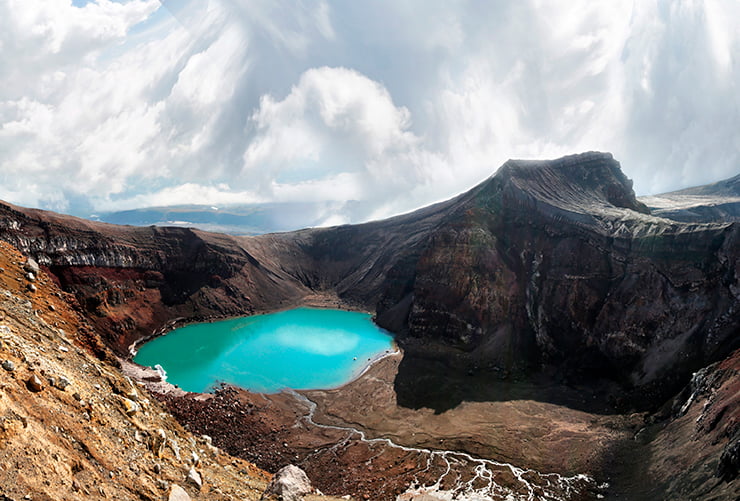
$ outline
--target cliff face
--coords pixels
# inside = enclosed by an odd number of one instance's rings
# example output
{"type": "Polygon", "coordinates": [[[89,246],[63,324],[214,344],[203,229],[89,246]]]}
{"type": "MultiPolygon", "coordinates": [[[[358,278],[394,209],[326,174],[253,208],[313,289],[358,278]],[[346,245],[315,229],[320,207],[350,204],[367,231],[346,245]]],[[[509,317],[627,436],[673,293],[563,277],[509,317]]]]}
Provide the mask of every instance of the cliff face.
{"type": "Polygon", "coordinates": [[[426,405],[415,383],[415,367],[430,359],[466,373],[489,372],[492,377],[546,373],[575,385],[601,379],[618,386],[608,397],[641,408],[665,400],[688,380],[692,372],[727,355],[738,343],[740,285],[738,223],[688,223],[651,216],[647,207],[635,198],[630,183],[610,154],[588,153],[550,161],[508,161],[492,178],[455,199],[388,220],[364,224],[251,237],[233,237],[180,228],[133,228],[94,223],[45,212],[0,205],[0,237],[37,258],[67,290],[74,293],[81,308],[119,352],[176,318],[194,319],[250,313],[290,306],[312,292],[328,292],[353,305],[377,312],[378,323],[392,331],[407,354],[396,385],[400,401],[413,406],[426,405]]]}
{"type": "Polygon", "coordinates": [[[305,288],[299,281],[283,279],[284,273],[264,267],[231,237],[182,228],[126,227],[92,222],[48,212],[0,204],[0,237],[34,258],[51,274],[63,289],[74,294],[78,309],[86,315],[117,353],[125,354],[132,343],[153,333],[176,319],[202,319],[252,313],[257,310],[268,309],[305,295],[305,288]]]}
{"type": "Polygon", "coordinates": [[[377,312],[382,325],[387,305],[407,304],[408,316],[398,341],[413,356],[445,359],[469,370],[489,368],[505,372],[553,366],[567,380],[579,384],[603,376],[631,389],[630,404],[642,407],[671,396],[694,371],[726,355],[738,342],[740,284],[738,227],[735,223],[687,224],[649,216],[647,208],[637,200],[617,164],[609,155],[586,154],[550,162],[508,162],[495,176],[462,199],[443,222],[431,233],[413,269],[404,298],[383,298],[377,312]]]}

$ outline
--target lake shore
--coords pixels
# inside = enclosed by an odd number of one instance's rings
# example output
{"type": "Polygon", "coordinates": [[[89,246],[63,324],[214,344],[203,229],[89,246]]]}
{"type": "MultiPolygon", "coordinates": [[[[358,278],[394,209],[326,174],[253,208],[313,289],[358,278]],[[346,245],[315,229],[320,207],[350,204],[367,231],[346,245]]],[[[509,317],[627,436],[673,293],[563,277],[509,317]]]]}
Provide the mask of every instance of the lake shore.
{"type": "Polygon", "coordinates": [[[149,342],[141,347],[133,362],[146,366],[162,365],[169,381],[188,391],[205,392],[223,382],[258,392],[273,393],[285,388],[306,389],[339,387],[358,377],[376,360],[395,351],[392,336],[372,323],[369,314],[337,309],[301,307],[280,312],[236,318],[219,322],[192,324],[149,342]]]}
{"type": "MultiPolygon", "coordinates": [[[[432,485],[446,469],[437,452],[418,452],[414,448],[430,451],[455,451],[545,473],[577,474],[586,473],[600,475],[599,457],[607,454],[614,446],[631,440],[641,416],[630,417],[594,414],[536,400],[536,389],[503,381],[500,386],[511,398],[485,402],[467,402],[440,414],[429,408],[411,409],[397,405],[394,382],[404,355],[400,350],[375,359],[356,379],[337,388],[322,390],[286,391],[274,394],[257,394],[228,385],[211,394],[154,393],[181,422],[194,431],[212,436],[215,444],[232,454],[250,460],[271,472],[291,462],[304,469],[324,493],[354,494],[359,499],[394,500],[416,481],[432,485]],[[393,446],[384,440],[371,441],[376,438],[389,439],[403,447],[393,446]],[[362,440],[360,430],[370,441],[362,440]]],[[[514,488],[518,481],[502,466],[496,477],[514,488]]],[[[473,474],[476,465],[462,461],[459,466],[461,479],[473,474]]],[[[596,499],[590,495],[571,499],[596,499]]]]}
{"type": "MultiPolygon", "coordinates": [[[[349,381],[336,387],[318,390],[290,390],[269,394],[254,393],[234,386],[224,386],[211,393],[188,393],[165,381],[159,380],[157,371],[143,368],[132,362],[122,361],[124,371],[147,387],[185,425],[194,431],[212,436],[214,443],[229,453],[249,460],[271,472],[289,463],[301,465],[324,493],[351,494],[361,499],[394,500],[416,483],[433,485],[445,471],[445,463],[439,459],[444,451],[527,468],[534,472],[569,474],[600,474],[600,458],[616,445],[630,440],[640,419],[575,410],[570,406],[549,402],[551,395],[558,394],[562,399],[583,398],[573,389],[551,385],[546,387],[510,381],[486,380],[481,383],[469,375],[457,375],[440,367],[430,366],[430,370],[443,372],[451,388],[485,384],[493,398],[479,402],[465,401],[442,413],[429,408],[412,409],[398,404],[395,386],[404,354],[394,342],[393,348],[362,361],[349,381]]],[[[296,305],[278,311],[300,307],[362,311],[346,307],[338,298],[317,294],[296,305]]],[[[495,474],[499,480],[515,488],[518,482],[504,466],[495,474]]],[[[473,475],[477,465],[462,460],[458,475],[462,478],[473,475]]],[[[421,377],[418,381],[420,392],[429,391],[421,377]]]]}

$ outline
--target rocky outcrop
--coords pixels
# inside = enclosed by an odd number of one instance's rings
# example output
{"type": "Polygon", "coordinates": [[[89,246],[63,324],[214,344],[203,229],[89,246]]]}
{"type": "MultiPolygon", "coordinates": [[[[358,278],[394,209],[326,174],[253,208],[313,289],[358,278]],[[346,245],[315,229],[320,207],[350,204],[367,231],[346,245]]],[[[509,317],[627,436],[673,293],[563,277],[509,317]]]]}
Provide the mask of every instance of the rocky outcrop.
{"type": "Polygon", "coordinates": [[[684,389],[658,412],[650,417],[645,427],[640,430],[630,442],[625,444],[616,453],[607,470],[611,476],[612,492],[618,492],[623,498],[634,500],[673,499],[736,499],[740,480],[738,476],[738,445],[740,438],[740,351],[736,351],[724,360],[713,364],[695,373],[684,389]]]}
{"type": "Polygon", "coordinates": [[[306,293],[305,287],[279,270],[273,270],[259,262],[232,237],[182,228],[124,227],[92,222],[48,212],[0,204],[0,237],[34,258],[53,276],[64,290],[74,295],[79,310],[84,313],[104,336],[111,347],[120,354],[126,354],[131,344],[154,333],[176,319],[202,319],[252,313],[294,301],[306,293]]]}
{"type": "Polygon", "coordinates": [[[293,501],[302,501],[306,495],[314,493],[315,491],[305,472],[295,465],[287,465],[276,472],[261,499],[266,500],[293,501]]]}

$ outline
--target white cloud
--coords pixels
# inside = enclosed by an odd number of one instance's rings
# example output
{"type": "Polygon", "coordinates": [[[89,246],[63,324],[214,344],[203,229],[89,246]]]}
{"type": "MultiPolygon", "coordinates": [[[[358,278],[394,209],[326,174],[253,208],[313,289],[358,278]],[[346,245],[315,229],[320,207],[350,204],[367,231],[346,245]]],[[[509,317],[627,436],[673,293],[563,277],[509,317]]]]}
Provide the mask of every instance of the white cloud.
{"type": "Polygon", "coordinates": [[[256,170],[269,171],[270,177],[292,170],[309,169],[311,176],[321,172],[339,172],[365,169],[372,176],[374,163],[382,157],[413,149],[419,140],[408,129],[411,114],[406,108],[395,106],[387,90],[380,85],[355,71],[343,68],[323,67],[307,71],[285,99],[278,101],[268,95],[262,97],[259,108],[252,117],[257,133],[243,155],[245,173],[256,170]]]}
{"type": "Polygon", "coordinates": [[[186,204],[205,205],[237,205],[267,202],[268,201],[253,192],[232,190],[228,185],[220,184],[214,186],[191,183],[187,183],[175,186],[170,186],[154,192],[139,194],[129,198],[109,199],[100,199],[96,206],[103,211],[113,211],[129,209],[133,207],[157,207],[186,204]]]}
{"type": "MultiPolygon", "coordinates": [[[[29,93],[19,99],[0,99],[0,144],[5,152],[0,158],[0,171],[13,175],[7,190],[17,192],[30,183],[22,176],[35,172],[36,204],[60,210],[69,209],[64,193],[102,204],[116,194],[134,201],[136,192],[160,188],[176,183],[178,172],[198,173],[213,147],[213,134],[218,128],[221,111],[231,109],[230,97],[243,72],[240,68],[245,46],[234,29],[220,30],[224,21],[223,12],[202,3],[197,24],[184,25],[171,20],[163,38],[143,34],[137,45],[116,55],[117,45],[101,42],[96,52],[81,52],[74,46],[62,43],[60,49],[67,60],[75,54],[84,55],[78,65],[59,70],[52,66],[39,79],[44,87],[54,88],[51,92],[38,92],[34,86],[34,79],[28,74],[29,93]]],[[[125,23],[134,7],[140,10],[151,2],[114,3],[103,1],[79,9],[68,6],[78,16],[92,15],[85,19],[89,23],[97,21],[101,9],[119,18],[109,24],[131,28],[136,22],[125,23]]],[[[110,43],[121,37],[111,36],[110,43]]],[[[48,49],[38,51],[42,57],[48,49]]]]}
{"type": "Polygon", "coordinates": [[[648,0],[637,2],[541,1],[473,3],[423,0],[366,2],[262,0],[158,2],[154,0],[93,1],[78,9],[68,0],[7,0],[0,2],[0,196],[14,202],[76,212],[199,201],[210,204],[297,200],[363,201],[362,209],[339,202],[342,212],[326,215],[327,222],[385,216],[452,196],[488,176],[509,157],[550,157],[590,149],[612,150],[640,193],[658,192],[736,175],[740,159],[740,98],[736,88],[740,73],[735,54],[740,53],[740,3],[718,0],[701,2],[648,0]]]}

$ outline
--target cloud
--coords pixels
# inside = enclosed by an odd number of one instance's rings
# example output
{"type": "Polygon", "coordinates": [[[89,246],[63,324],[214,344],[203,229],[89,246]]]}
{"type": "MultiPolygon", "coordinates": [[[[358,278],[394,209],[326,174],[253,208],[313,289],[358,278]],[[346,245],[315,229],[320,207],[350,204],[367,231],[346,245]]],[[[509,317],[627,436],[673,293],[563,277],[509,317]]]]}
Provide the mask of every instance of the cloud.
{"type": "Polygon", "coordinates": [[[169,186],[158,191],[139,194],[131,197],[115,199],[101,198],[97,203],[96,207],[103,211],[115,211],[128,209],[134,207],[158,207],[187,204],[202,205],[234,205],[260,203],[268,201],[253,192],[245,191],[237,191],[225,184],[219,184],[214,186],[191,183],[187,183],[175,186],[169,186]]]}
{"type": "MultiPolygon", "coordinates": [[[[405,179],[404,172],[389,173],[387,167],[400,156],[406,157],[418,146],[419,138],[409,131],[410,114],[407,108],[395,106],[389,93],[384,87],[353,70],[323,67],[306,71],[287,97],[279,101],[268,95],[262,97],[259,109],[250,117],[257,131],[244,154],[243,175],[256,174],[269,182],[299,180],[298,185],[313,186],[304,182],[307,176],[319,181],[331,176],[354,173],[354,177],[375,186],[388,180],[388,173],[396,180],[405,179]]],[[[359,196],[356,188],[351,196],[359,196]]],[[[409,169],[412,165],[398,167],[409,169]]]]}
{"type": "MultiPolygon", "coordinates": [[[[95,51],[64,42],[38,45],[38,58],[55,52],[63,60],[79,57],[78,64],[58,67],[52,65],[39,78],[40,84],[27,74],[28,92],[17,100],[4,94],[0,106],[0,144],[4,153],[0,158],[0,169],[5,176],[3,196],[23,190],[32,175],[38,191],[25,199],[53,209],[69,210],[69,198],[86,198],[98,207],[112,198],[136,200],[137,191],[162,189],[188,181],[187,174],[209,180],[200,170],[214,148],[214,134],[224,125],[217,123],[231,107],[229,85],[235,86],[245,46],[234,29],[221,30],[224,13],[205,4],[200,6],[198,23],[185,26],[170,19],[165,32],[142,33],[133,48],[116,53],[124,33],[152,11],[153,2],[130,2],[123,4],[101,1],[88,4],[82,9],[66,5],[72,19],[83,18],[89,24],[99,20],[100,11],[109,13],[115,30],[101,30],[111,38],[101,38],[93,29],[89,38],[99,46],[95,51]],[[177,180],[181,172],[187,175],[184,180],[177,180]],[[131,10],[141,16],[133,19],[131,10]],[[45,92],[46,87],[53,87],[53,92],[45,92]]],[[[213,169],[211,177],[217,177],[220,171],[213,169]]],[[[39,13],[43,6],[35,5],[39,13]]]]}
{"type": "Polygon", "coordinates": [[[740,68],[730,55],[740,53],[739,4],[732,2],[710,2],[699,7],[687,2],[664,3],[656,2],[640,3],[636,10],[635,22],[626,42],[624,60],[626,122],[621,137],[625,168],[636,180],[643,193],[652,193],[694,185],[731,176],[740,171],[740,139],[736,133],[740,124],[740,106],[736,86],[740,78],[740,68]]]}
{"type": "Polygon", "coordinates": [[[215,205],[261,201],[334,201],[337,212],[326,216],[327,221],[355,221],[390,215],[449,197],[487,177],[508,158],[547,158],[590,149],[612,150],[640,193],[656,193],[736,175],[740,159],[740,102],[736,89],[740,74],[735,54],[740,53],[740,4],[718,0],[593,3],[587,1],[457,2],[420,0],[367,2],[260,0],[251,1],[95,0],[80,8],[62,0],[7,0],[0,4],[0,79],[0,199],[74,213],[199,201],[215,205]]]}

